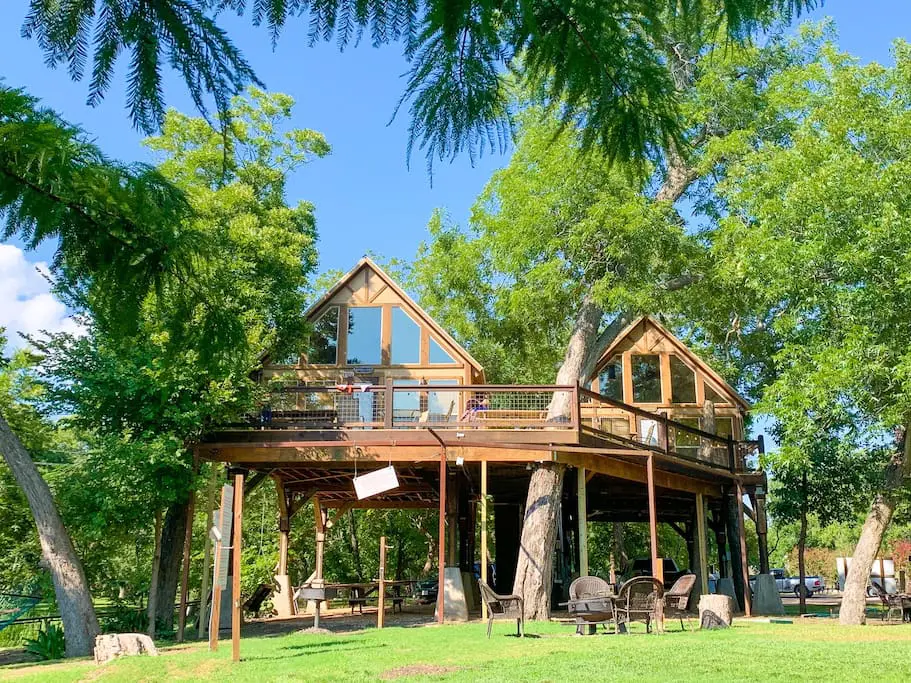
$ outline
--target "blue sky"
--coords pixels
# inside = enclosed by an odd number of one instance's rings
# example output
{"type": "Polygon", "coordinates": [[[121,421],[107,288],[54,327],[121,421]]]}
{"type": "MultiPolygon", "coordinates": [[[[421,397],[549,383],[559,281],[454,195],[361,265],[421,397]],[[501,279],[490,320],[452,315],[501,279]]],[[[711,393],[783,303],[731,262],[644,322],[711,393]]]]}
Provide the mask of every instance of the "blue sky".
{"type": "MultiPolygon", "coordinates": [[[[269,89],[288,93],[297,100],[293,125],[322,131],[334,149],[331,155],[297,172],[289,186],[289,201],[304,199],[314,202],[318,221],[321,269],[347,269],[368,250],[386,257],[411,258],[426,233],[426,223],[435,207],[446,208],[456,221],[465,222],[470,206],[493,171],[507,162],[504,156],[485,156],[472,166],[467,157],[437,164],[431,187],[422,155],[416,152],[410,169],[406,166],[407,112],[391,125],[387,125],[402,89],[406,64],[397,45],[376,49],[366,45],[340,53],[333,43],[307,47],[305,21],[292,21],[273,52],[266,30],[253,28],[248,18],[224,17],[222,22],[269,89]]],[[[124,105],[122,72],[105,101],[95,109],[85,106],[86,84],[72,82],[63,70],[49,71],[36,44],[19,36],[28,0],[4,0],[0,5],[0,73],[8,85],[21,86],[91,134],[109,155],[126,160],[151,160],[140,144],[141,135],[132,129],[124,105]]],[[[65,311],[46,296],[44,281],[34,273],[34,264],[49,260],[52,244],[33,253],[22,253],[15,242],[0,248],[0,326],[31,331],[40,323],[49,328],[65,325],[65,311]]],[[[911,24],[911,3],[906,0],[830,0],[810,17],[834,16],[839,27],[842,47],[865,60],[888,61],[891,40],[908,34],[911,24]]],[[[194,109],[180,82],[172,77],[165,88],[169,104],[186,111],[194,109]]]]}

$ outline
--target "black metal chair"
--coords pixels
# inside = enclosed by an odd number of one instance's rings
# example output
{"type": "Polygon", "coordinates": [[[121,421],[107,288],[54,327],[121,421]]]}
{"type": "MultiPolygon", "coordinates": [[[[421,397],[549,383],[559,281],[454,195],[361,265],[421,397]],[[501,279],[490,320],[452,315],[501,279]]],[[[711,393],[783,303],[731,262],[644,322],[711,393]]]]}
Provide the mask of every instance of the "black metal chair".
{"type": "Polygon", "coordinates": [[[517,625],[517,636],[524,637],[524,602],[522,597],[517,595],[500,595],[494,592],[484,580],[478,580],[482,600],[486,606],[487,618],[487,638],[491,637],[492,624],[495,619],[516,619],[517,625]]]}

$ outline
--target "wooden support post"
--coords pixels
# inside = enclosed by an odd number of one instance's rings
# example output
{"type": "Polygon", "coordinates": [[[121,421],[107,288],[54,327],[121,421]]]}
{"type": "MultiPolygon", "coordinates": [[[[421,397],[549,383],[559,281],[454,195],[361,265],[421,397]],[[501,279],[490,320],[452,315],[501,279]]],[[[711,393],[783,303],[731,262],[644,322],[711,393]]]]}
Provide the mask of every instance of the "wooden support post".
{"type": "Polygon", "coordinates": [[[702,594],[709,594],[708,573],[708,563],[706,533],[706,516],[704,499],[702,494],[696,494],[696,533],[697,553],[699,558],[700,570],[700,585],[702,594]]]}
{"type": "MultiPolygon", "coordinates": [[[[187,511],[187,517],[183,551],[180,592],[180,611],[178,617],[177,642],[184,642],[189,592],[189,575],[192,546],[193,526],[195,507],[195,489],[190,492],[187,511]]],[[[205,598],[201,596],[200,603],[204,607],[205,598]]],[[[199,471],[194,468],[194,472],[199,471]]]]}
{"type": "MultiPolygon", "coordinates": [[[[213,580],[213,586],[209,625],[209,646],[211,651],[215,652],[218,647],[218,642],[220,626],[221,588],[216,581],[213,580]]],[[[222,555],[221,548],[223,544],[230,541],[230,539],[222,539],[215,543],[214,550],[215,557],[214,566],[214,576],[217,578],[221,570],[222,555]]],[[[224,517],[225,513],[224,506],[219,509],[218,522],[218,529],[223,528],[224,517]]]]}
{"type": "Polygon", "coordinates": [[[752,493],[750,497],[753,503],[755,512],[755,523],[757,534],[760,568],[760,574],[768,574],[770,570],[768,552],[768,528],[766,510],[766,498],[764,494],[752,493]]]}
{"type": "Polygon", "coordinates": [[[658,527],[654,479],[654,456],[650,453],[647,458],[647,482],[649,517],[650,537],[652,572],[653,576],[663,583],[664,579],[663,572],[663,563],[659,552],[658,541],[658,527]]]}
{"type": "Polygon", "coordinates": [[[211,564],[211,552],[212,546],[209,534],[214,522],[214,507],[218,464],[212,462],[210,476],[207,489],[206,504],[206,511],[207,515],[205,532],[203,562],[200,592],[200,613],[198,631],[198,639],[204,638],[206,626],[206,608],[209,590],[209,575],[211,564]]]}
{"type": "Polygon", "coordinates": [[[378,601],[377,624],[377,628],[381,630],[384,626],[385,608],[385,588],[386,549],[386,537],[381,535],[379,549],[380,555],[379,559],[378,582],[378,601]]]}
{"type": "Polygon", "coordinates": [[[287,494],[284,487],[284,483],[279,475],[273,475],[277,496],[279,519],[279,555],[275,579],[276,589],[273,595],[273,603],[276,614],[280,617],[290,617],[296,613],[288,572],[288,562],[290,527],[290,513],[287,494]]]}
{"type": "Polygon", "coordinates": [[[742,483],[738,480],[736,484],[736,489],[738,517],[740,554],[740,560],[743,584],[744,610],[747,617],[751,617],[751,601],[747,552],[745,533],[743,496],[742,483]]]}
{"type": "Polygon", "coordinates": [[[233,605],[232,612],[232,660],[236,662],[240,661],[240,636],[242,603],[241,590],[242,519],[244,495],[244,471],[237,471],[234,475],[234,510],[232,551],[233,563],[232,590],[233,605]]]}
{"type": "Polygon", "coordinates": [[[589,576],[589,571],[588,542],[587,527],[587,489],[586,484],[587,480],[585,468],[577,468],[577,504],[578,526],[579,571],[580,576],[589,576]]]}
{"type": "Polygon", "coordinates": [[[438,609],[437,620],[441,625],[444,621],[445,556],[446,522],[446,486],[447,474],[446,451],[444,446],[440,452],[439,495],[439,518],[438,541],[438,609]]]}
{"type": "MultiPolygon", "coordinates": [[[[481,574],[481,578],[484,582],[488,582],[488,563],[487,556],[488,552],[487,519],[488,513],[487,504],[488,474],[487,461],[485,457],[481,463],[481,503],[480,507],[481,521],[481,555],[480,560],[481,574]]],[[[487,611],[486,604],[482,599],[481,603],[482,611],[482,620],[487,618],[487,611]]]]}

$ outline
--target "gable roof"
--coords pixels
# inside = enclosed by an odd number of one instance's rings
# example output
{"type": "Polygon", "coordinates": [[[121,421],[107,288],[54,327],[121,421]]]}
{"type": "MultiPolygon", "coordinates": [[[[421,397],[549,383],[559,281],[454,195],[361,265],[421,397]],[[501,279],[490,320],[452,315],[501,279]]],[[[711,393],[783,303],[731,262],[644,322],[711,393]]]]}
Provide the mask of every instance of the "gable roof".
{"type": "Polygon", "coordinates": [[[325,306],[347,285],[355,279],[362,270],[368,268],[379,277],[383,284],[391,290],[412,309],[422,323],[431,329],[434,334],[445,342],[473,367],[479,372],[483,371],[483,366],[402,289],[387,273],[368,257],[363,257],[359,262],[309,308],[305,315],[308,320],[313,321],[325,306]]]}
{"type": "Polygon", "coordinates": [[[726,393],[733,398],[735,403],[747,411],[751,408],[750,403],[716,371],[712,367],[657,320],[651,316],[645,315],[637,318],[619,332],[603,351],[600,355],[596,368],[600,366],[603,360],[610,357],[622,341],[631,335],[638,325],[642,323],[651,324],[670,342],[675,349],[691,363],[700,369],[703,374],[726,393]]]}

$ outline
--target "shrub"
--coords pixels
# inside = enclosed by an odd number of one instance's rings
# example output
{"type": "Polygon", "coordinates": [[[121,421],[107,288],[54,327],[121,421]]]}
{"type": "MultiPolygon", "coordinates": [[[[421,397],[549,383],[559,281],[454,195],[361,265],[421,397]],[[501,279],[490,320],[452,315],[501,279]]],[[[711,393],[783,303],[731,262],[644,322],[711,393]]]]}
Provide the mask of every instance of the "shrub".
{"type": "Polygon", "coordinates": [[[54,624],[49,624],[39,631],[35,639],[28,639],[26,642],[26,651],[37,656],[43,660],[54,660],[63,658],[65,655],[65,640],[62,628],[54,624]]]}

